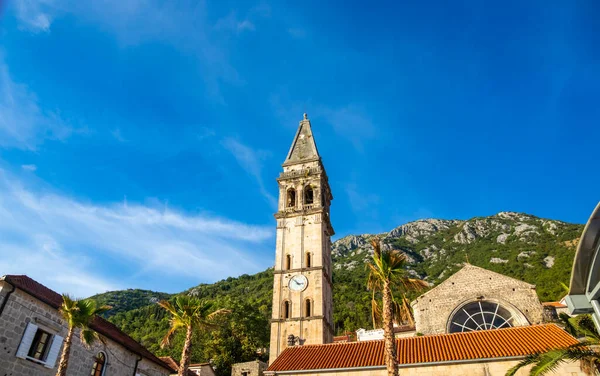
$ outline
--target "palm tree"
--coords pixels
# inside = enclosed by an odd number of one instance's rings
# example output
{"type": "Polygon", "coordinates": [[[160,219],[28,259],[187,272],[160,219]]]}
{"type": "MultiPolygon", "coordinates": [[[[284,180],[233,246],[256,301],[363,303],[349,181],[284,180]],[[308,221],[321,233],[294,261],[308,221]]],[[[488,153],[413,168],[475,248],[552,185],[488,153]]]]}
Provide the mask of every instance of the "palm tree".
{"type": "Polygon", "coordinates": [[[571,334],[578,337],[583,337],[583,341],[569,347],[560,349],[552,349],[544,353],[536,353],[528,356],[514,367],[507,371],[506,376],[514,376],[518,370],[529,365],[533,365],[530,371],[530,375],[540,376],[556,370],[561,363],[568,361],[580,361],[582,370],[589,375],[597,375],[600,365],[600,352],[597,350],[600,345],[600,336],[594,325],[592,318],[588,315],[581,315],[576,317],[570,318],[565,314],[561,314],[560,318],[565,325],[565,330],[571,334]]]}
{"type": "Polygon", "coordinates": [[[105,305],[98,308],[95,301],[88,299],[74,299],[67,294],[63,294],[63,302],[59,309],[60,313],[68,324],[68,331],[63,348],[59,365],[56,376],[66,376],[73,336],[76,329],[80,329],[80,337],[82,344],[88,349],[95,340],[102,340],[96,331],[91,329],[90,326],[96,316],[113,308],[105,305]]]}
{"type": "Polygon", "coordinates": [[[212,308],[212,304],[202,301],[197,298],[186,295],[180,295],[175,298],[173,303],[164,300],[157,303],[171,314],[170,325],[170,329],[163,339],[161,345],[163,347],[170,345],[171,339],[176,331],[184,328],[186,332],[186,337],[181,357],[180,364],[178,371],[178,376],[182,376],[187,375],[190,361],[190,354],[194,330],[199,329],[211,329],[216,326],[211,320],[219,315],[225,314],[230,312],[230,310],[222,309],[217,310],[211,313],[212,308]]]}
{"type": "Polygon", "coordinates": [[[409,291],[423,289],[428,285],[422,280],[409,278],[405,268],[407,261],[405,254],[396,250],[382,251],[379,239],[375,239],[371,241],[374,251],[371,263],[367,264],[369,269],[368,288],[372,290],[372,310],[374,325],[378,317],[382,318],[384,332],[386,365],[389,376],[398,376],[398,364],[393,329],[394,320],[399,322],[406,318],[407,311],[411,321],[412,316],[404,294],[409,291]],[[393,296],[392,289],[400,290],[403,294],[400,302],[396,301],[393,296]],[[376,293],[382,293],[382,306],[380,307],[376,299],[376,293]]]}

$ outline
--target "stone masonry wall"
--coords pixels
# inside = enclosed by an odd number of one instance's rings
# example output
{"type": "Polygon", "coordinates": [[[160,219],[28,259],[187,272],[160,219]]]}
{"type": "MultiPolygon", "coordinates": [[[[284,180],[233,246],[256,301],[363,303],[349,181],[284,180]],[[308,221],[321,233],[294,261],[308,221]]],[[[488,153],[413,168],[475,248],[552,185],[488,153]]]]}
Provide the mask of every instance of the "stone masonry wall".
{"type": "MultiPolygon", "coordinates": [[[[60,358],[60,353],[53,368],[49,368],[31,361],[15,357],[16,353],[28,323],[31,322],[53,334],[57,334],[64,338],[67,334],[67,326],[57,310],[48,305],[17,289],[10,297],[0,319],[0,376],[51,376],[55,375],[60,358]]],[[[117,376],[132,376],[137,357],[138,356],[112,340],[108,339],[105,344],[98,342],[93,345],[91,349],[86,349],[81,343],[77,332],[72,343],[69,365],[67,372],[69,376],[89,375],[93,365],[95,356],[101,351],[107,355],[106,375],[117,376]]],[[[146,376],[167,376],[169,372],[156,364],[144,359],[138,363],[138,374],[146,376]]],[[[0,294],[3,298],[10,289],[10,285],[0,281],[0,294]]]]}
{"type": "Polygon", "coordinates": [[[471,265],[466,265],[465,267],[436,287],[419,297],[411,303],[414,313],[417,332],[425,334],[435,334],[446,333],[448,320],[455,309],[466,302],[482,297],[486,300],[493,300],[508,308],[518,311],[527,319],[528,323],[516,323],[520,325],[541,324],[543,319],[543,308],[536,294],[535,286],[488,270],[471,265]]]}
{"type": "Polygon", "coordinates": [[[232,369],[231,376],[262,376],[267,367],[267,364],[261,361],[258,360],[242,363],[233,364],[232,369]]]}

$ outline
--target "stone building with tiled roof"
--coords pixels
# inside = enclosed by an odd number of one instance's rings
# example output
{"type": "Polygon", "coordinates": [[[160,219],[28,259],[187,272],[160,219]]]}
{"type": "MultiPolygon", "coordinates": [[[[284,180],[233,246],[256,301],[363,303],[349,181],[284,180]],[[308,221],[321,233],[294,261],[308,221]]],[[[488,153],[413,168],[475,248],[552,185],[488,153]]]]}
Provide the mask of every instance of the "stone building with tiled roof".
{"type": "MultiPolygon", "coordinates": [[[[63,301],[61,295],[24,275],[7,275],[0,278],[0,350],[0,375],[15,376],[51,376],[55,375],[68,327],[58,310],[63,301]]],[[[166,376],[176,371],[111,323],[97,316],[91,326],[104,339],[103,343],[99,340],[89,349],[85,348],[78,339],[78,332],[72,344],[67,375],[118,376],[166,376]]]]}

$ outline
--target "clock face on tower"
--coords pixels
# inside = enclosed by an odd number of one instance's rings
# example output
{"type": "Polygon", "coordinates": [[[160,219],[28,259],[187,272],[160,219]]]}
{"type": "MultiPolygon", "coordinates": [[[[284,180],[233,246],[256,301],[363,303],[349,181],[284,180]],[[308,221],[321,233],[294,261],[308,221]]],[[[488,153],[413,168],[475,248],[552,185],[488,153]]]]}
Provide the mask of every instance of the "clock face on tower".
{"type": "Polygon", "coordinates": [[[303,275],[296,275],[289,280],[288,286],[291,290],[296,291],[302,291],[306,289],[308,285],[308,281],[306,277],[303,275]]]}

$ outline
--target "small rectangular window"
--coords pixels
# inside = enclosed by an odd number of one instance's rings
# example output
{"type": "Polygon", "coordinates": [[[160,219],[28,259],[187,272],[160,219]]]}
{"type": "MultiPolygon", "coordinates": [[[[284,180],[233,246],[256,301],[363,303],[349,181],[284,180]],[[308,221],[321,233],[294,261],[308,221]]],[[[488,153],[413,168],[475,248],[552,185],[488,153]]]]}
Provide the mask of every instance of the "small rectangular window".
{"type": "Polygon", "coordinates": [[[249,372],[248,371],[244,371],[243,373],[242,371],[242,376],[249,376],[249,372]]]}
{"type": "Polygon", "coordinates": [[[38,328],[35,335],[32,343],[28,353],[28,357],[42,361],[45,361],[48,350],[51,340],[52,335],[44,330],[38,328]]]}

